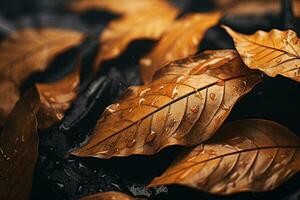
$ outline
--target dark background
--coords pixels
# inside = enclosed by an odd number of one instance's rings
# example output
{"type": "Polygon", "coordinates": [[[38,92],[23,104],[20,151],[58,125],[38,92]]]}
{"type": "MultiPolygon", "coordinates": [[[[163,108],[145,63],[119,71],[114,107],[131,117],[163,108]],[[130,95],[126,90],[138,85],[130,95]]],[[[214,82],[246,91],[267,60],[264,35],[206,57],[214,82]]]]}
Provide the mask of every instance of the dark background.
{"type": "MultiPolygon", "coordinates": [[[[77,158],[67,156],[70,150],[79,146],[88,136],[105,107],[115,101],[128,86],[141,84],[139,73],[138,59],[156,44],[152,41],[135,41],[129,47],[119,58],[105,63],[98,74],[91,76],[91,65],[95,53],[99,45],[94,36],[98,35],[109,21],[117,16],[104,12],[92,11],[79,15],[69,12],[64,6],[67,1],[63,0],[0,0],[0,39],[5,38],[10,32],[27,27],[54,27],[71,29],[83,32],[92,37],[85,41],[78,47],[65,52],[54,60],[45,72],[35,74],[27,80],[22,89],[24,91],[35,82],[50,82],[61,79],[65,75],[74,69],[76,58],[82,57],[84,66],[81,73],[80,95],[66,115],[61,124],[54,126],[40,134],[39,160],[35,170],[31,199],[74,199],[101,191],[121,191],[136,196],[154,199],[222,199],[251,199],[264,200],[268,199],[289,200],[300,199],[300,176],[297,175],[274,191],[259,194],[245,193],[223,197],[211,195],[179,186],[161,187],[154,189],[145,189],[144,186],[154,177],[162,173],[182,147],[174,147],[168,148],[153,156],[131,156],[127,158],[114,158],[110,160],[103,160],[92,158],[77,158]]],[[[257,86],[252,92],[237,103],[227,121],[246,118],[260,118],[272,120],[281,123],[300,136],[299,118],[300,84],[287,78],[282,77],[270,78],[265,76],[263,83],[257,86]]],[[[245,33],[252,33],[258,29],[267,30],[274,28],[284,29],[291,28],[298,32],[298,19],[291,18],[289,9],[284,9],[281,14],[267,13],[263,16],[225,16],[220,23],[226,24],[238,31],[245,33]]],[[[199,48],[199,52],[209,49],[216,49],[233,48],[232,41],[220,27],[216,26],[209,30],[199,48]]],[[[183,10],[182,14],[193,11],[208,11],[214,8],[214,2],[207,0],[173,0],[172,2],[183,10]]]]}

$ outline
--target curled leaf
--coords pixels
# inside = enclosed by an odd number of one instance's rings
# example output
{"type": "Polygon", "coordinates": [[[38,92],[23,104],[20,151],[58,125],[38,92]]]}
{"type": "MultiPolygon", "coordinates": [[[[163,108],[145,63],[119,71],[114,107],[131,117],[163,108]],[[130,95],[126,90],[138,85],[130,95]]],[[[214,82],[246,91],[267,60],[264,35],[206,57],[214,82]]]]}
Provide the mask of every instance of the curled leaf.
{"type": "Polygon", "coordinates": [[[96,66],[105,60],[109,60],[114,58],[118,56],[125,50],[129,43],[135,40],[140,39],[149,39],[156,40],[160,38],[163,33],[169,26],[178,13],[178,9],[173,6],[166,1],[154,1],[158,5],[154,8],[148,7],[137,11],[131,14],[126,15],[116,20],[112,21],[102,33],[100,37],[101,48],[96,58],[95,64],[96,66]]]}
{"type": "Polygon", "coordinates": [[[291,131],[277,123],[271,121],[250,119],[238,121],[232,123],[226,124],[220,128],[212,139],[196,147],[190,151],[183,153],[161,176],[154,179],[150,184],[151,187],[159,185],[178,184],[199,189],[199,190],[215,194],[222,194],[222,195],[248,191],[257,192],[272,190],[281,184],[294,174],[300,170],[300,140],[291,131]]]}
{"type": "Polygon", "coordinates": [[[53,83],[41,84],[36,84],[40,96],[41,102],[41,107],[38,113],[38,123],[40,129],[45,129],[58,122],[61,121],[64,116],[65,111],[70,107],[72,102],[77,96],[77,91],[79,84],[80,80],[79,73],[79,67],[74,72],[68,75],[63,79],[59,81],[53,83]]]}
{"type": "Polygon", "coordinates": [[[107,10],[117,14],[133,14],[134,12],[141,11],[146,10],[144,11],[156,9],[163,5],[168,1],[164,0],[143,0],[145,1],[137,0],[73,0],[70,5],[70,9],[74,11],[79,13],[84,12],[88,10],[107,10]]]}
{"type": "Polygon", "coordinates": [[[113,192],[102,192],[87,196],[80,199],[81,200],[132,200],[136,199],[124,193],[112,191],[113,192]]]}
{"type": "Polygon", "coordinates": [[[204,141],[210,138],[223,122],[237,100],[252,89],[261,80],[260,75],[256,70],[251,70],[244,66],[237,53],[231,50],[221,50],[217,51],[207,51],[197,56],[191,57],[173,62],[164,67],[157,73],[153,82],[146,86],[139,86],[129,88],[118,102],[109,106],[104,112],[98,122],[89,141],[81,148],[74,151],[73,154],[79,156],[90,156],[102,158],[109,158],[113,156],[126,156],[134,154],[153,154],[166,147],[172,145],[194,145],[204,141]],[[192,127],[196,127],[195,131],[192,127]]]}
{"type": "Polygon", "coordinates": [[[38,154],[38,140],[37,129],[36,114],[39,108],[40,103],[37,91],[35,87],[22,97],[16,104],[8,118],[0,136],[0,199],[21,200],[27,200],[31,191],[33,173],[38,154]]]}
{"type": "Polygon", "coordinates": [[[235,43],[235,46],[242,58],[245,64],[250,68],[254,69],[258,69],[262,71],[268,75],[274,77],[279,74],[300,82],[300,59],[299,55],[300,51],[300,41],[295,32],[291,30],[283,31],[278,30],[274,29],[269,32],[259,31],[252,35],[246,35],[239,33],[235,32],[227,26],[223,26],[223,27],[233,39],[235,43]]]}
{"type": "Polygon", "coordinates": [[[30,76],[33,72],[45,70],[49,62],[57,55],[63,51],[74,46],[78,44],[82,41],[84,37],[81,33],[73,31],[58,29],[27,29],[15,32],[14,32],[6,39],[0,43],[0,74],[3,76],[8,77],[12,80],[18,85],[19,85],[30,76]]]}
{"type": "Polygon", "coordinates": [[[18,101],[19,97],[19,91],[18,87],[14,82],[9,79],[2,77],[0,77],[0,121],[0,127],[3,127],[4,123],[5,123],[6,119],[13,108],[16,102],[18,101]]]}
{"type": "Polygon", "coordinates": [[[170,27],[164,34],[162,38],[151,52],[142,59],[141,60],[141,72],[144,83],[148,84],[152,79],[155,72],[159,70],[165,64],[171,61],[191,55],[195,54],[198,49],[198,46],[205,34],[208,29],[218,23],[221,16],[221,13],[197,13],[195,14],[190,14],[177,21],[173,23],[170,27]]]}

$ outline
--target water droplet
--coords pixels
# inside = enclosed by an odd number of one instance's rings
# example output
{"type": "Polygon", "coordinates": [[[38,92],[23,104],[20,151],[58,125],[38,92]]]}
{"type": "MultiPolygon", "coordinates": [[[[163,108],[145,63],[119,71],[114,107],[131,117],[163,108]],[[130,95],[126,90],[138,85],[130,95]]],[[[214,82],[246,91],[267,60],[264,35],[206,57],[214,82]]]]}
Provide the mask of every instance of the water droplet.
{"type": "Polygon", "coordinates": [[[182,81],[185,77],[183,76],[179,76],[181,77],[177,78],[176,83],[178,83],[182,81]]]}
{"type": "Polygon", "coordinates": [[[209,96],[211,100],[215,100],[216,99],[216,95],[214,93],[210,93],[209,96]]]}
{"type": "Polygon", "coordinates": [[[104,151],[100,151],[99,154],[101,154],[105,155],[109,153],[109,150],[102,150],[104,151]]]}
{"type": "Polygon", "coordinates": [[[228,182],[228,187],[230,188],[235,187],[235,183],[234,182],[230,182],[229,184],[228,182]]]}
{"type": "Polygon", "coordinates": [[[232,179],[236,179],[239,175],[239,173],[238,172],[234,172],[231,176],[230,178],[232,179]]]}
{"type": "Polygon", "coordinates": [[[131,148],[131,147],[135,146],[136,142],[136,139],[131,140],[128,144],[127,147],[131,148]]]}
{"type": "Polygon", "coordinates": [[[146,99],[142,98],[139,100],[139,106],[141,106],[145,100],[146,99]]]}
{"type": "Polygon", "coordinates": [[[173,90],[172,95],[173,100],[178,94],[178,90],[177,85],[176,85],[173,90]]]}
{"type": "Polygon", "coordinates": [[[194,114],[195,112],[195,114],[199,112],[199,106],[197,105],[195,105],[191,107],[190,109],[194,114]]]}
{"type": "Polygon", "coordinates": [[[282,59],[280,58],[279,58],[274,61],[277,63],[281,63],[282,59]]]}
{"type": "Polygon", "coordinates": [[[64,184],[62,183],[57,182],[58,187],[61,189],[65,188],[64,187],[64,184]]]}
{"type": "Polygon", "coordinates": [[[144,96],[147,92],[151,90],[151,88],[147,88],[147,89],[141,91],[139,95],[140,96],[144,96]]]}
{"type": "Polygon", "coordinates": [[[222,105],[222,109],[225,110],[229,110],[230,108],[230,106],[227,106],[227,105],[223,103],[222,105]]]}
{"type": "Polygon", "coordinates": [[[152,64],[152,60],[149,58],[145,58],[141,59],[141,64],[146,66],[150,66],[152,64]]]}
{"type": "Polygon", "coordinates": [[[155,98],[151,104],[152,106],[156,106],[156,102],[162,97],[158,96],[156,97],[155,98]]]}
{"type": "Polygon", "coordinates": [[[151,130],[151,132],[146,138],[146,142],[148,143],[152,141],[156,138],[156,133],[155,132],[151,130]]]}
{"type": "Polygon", "coordinates": [[[273,168],[275,169],[279,169],[281,166],[281,164],[280,163],[276,163],[273,168]]]}

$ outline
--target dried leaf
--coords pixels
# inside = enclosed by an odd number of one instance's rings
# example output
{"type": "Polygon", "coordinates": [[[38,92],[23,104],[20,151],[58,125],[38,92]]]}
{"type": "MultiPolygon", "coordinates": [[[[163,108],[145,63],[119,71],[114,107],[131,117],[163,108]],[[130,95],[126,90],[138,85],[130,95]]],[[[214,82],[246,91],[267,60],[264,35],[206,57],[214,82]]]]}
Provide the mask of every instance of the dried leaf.
{"type": "Polygon", "coordinates": [[[222,195],[248,191],[257,192],[272,190],[281,184],[294,174],[300,170],[300,140],[291,131],[275,122],[263,120],[250,119],[233,122],[222,126],[211,140],[203,144],[196,147],[190,151],[184,153],[159,177],[154,179],[150,184],[151,187],[159,185],[176,184],[184,185],[215,194],[222,194],[222,195]]]}
{"type": "Polygon", "coordinates": [[[124,16],[116,20],[112,21],[102,33],[100,37],[101,48],[98,54],[95,62],[95,66],[97,66],[103,61],[112,59],[118,56],[125,50],[129,43],[135,40],[140,39],[149,39],[156,40],[160,38],[163,33],[169,26],[178,13],[178,9],[167,3],[167,1],[155,1],[158,5],[154,8],[149,7],[140,10],[128,15],[124,15],[124,16]]]}
{"type": "Polygon", "coordinates": [[[144,1],[138,0],[74,0],[70,5],[70,9],[76,12],[82,13],[88,10],[107,10],[117,14],[131,14],[135,13],[133,12],[154,10],[160,8],[160,6],[165,6],[165,5],[167,1],[165,0],[142,0],[144,1]]]}
{"type": "Polygon", "coordinates": [[[0,77],[0,120],[0,127],[3,127],[4,124],[6,119],[13,108],[16,102],[18,101],[19,97],[19,90],[17,86],[14,82],[9,79],[2,77],[0,77]]]}
{"type": "Polygon", "coordinates": [[[0,137],[0,199],[19,200],[28,199],[31,189],[33,172],[38,154],[38,142],[37,129],[36,114],[39,108],[40,103],[38,93],[35,88],[30,91],[18,101],[9,116],[0,137]]]}
{"type": "Polygon", "coordinates": [[[165,147],[176,144],[181,145],[193,145],[204,141],[211,137],[216,130],[223,122],[237,100],[252,89],[260,80],[260,74],[255,70],[251,70],[244,66],[237,53],[232,50],[222,50],[218,51],[207,51],[197,56],[191,57],[173,62],[168,65],[158,72],[153,82],[146,86],[130,87],[118,103],[110,105],[104,112],[98,122],[91,137],[85,146],[72,153],[78,156],[90,156],[102,158],[109,158],[113,156],[126,156],[134,154],[154,154],[165,147]],[[194,125],[197,131],[191,130],[194,125]]]}
{"type": "Polygon", "coordinates": [[[81,198],[81,200],[132,200],[136,199],[124,193],[112,191],[113,192],[102,192],[91,195],[81,198]]]}
{"type": "Polygon", "coordinates": [[[25,80],[34,72],[38,71],[42,71],[46,68],[48,63],[57,55],[63,51],[74,46],[78,44],[82,41],[84,37],[81,33],[73,31],[58,29],[27,29],[12,33],[9,37],[0,43],[0,74],[3,76],[8,77],[14,81],[19,85],[25,80]]]}
{"type": "Polygon", "coordinates": [[[77,91],[79,84],[80,80],[79,73],[79,66],[74,72],[70,74],[63,79],[59,81],[53,83],[41,84],[36,84],[40,96],[41,102],[41,107],[38,113],[38,124],[40,129],[45,129],[49,127],[55,123],[59,122],[63,119],[65,111],[70,107],[72,102],[77,96],[77,91]]]}
{"type": "Polygon", "coordinates": [[[205,34],[208,29],[218,23],[221,16],[221,13],[197,13],[195,14],[190,14],[177,21],[172,24],[152,51],[141,60],[141,72],[143,81],[147,84],[150,83],[156,71],[157,71],[165,64],[171,61],[191,55],[195,54],[198,49],[198,46],[205,34]]]}
{"type": "Polygon", "coordinates": [[[223,27],[233,39],[235,43],[235,46],[242,58],[245,64],[250,68],[254,69],[258,69],[262,71],[268,75],[274,77],[279,74],[300,82],[300,63],[299,59],[300,45],[299,47],[300,41],[295,32],[291,30],[286,31],[282,31],[274,29],[269,32],[259,31],[252,35],[246,35],[239,33],[234,32],[233,30],[226,26],[223,27]]]}
{"type": "Polygon", "coordinates": [[[238,16],[251,15],[256,15],[276,14],[274,13],[279,14],[280,12],[280,0],[219,0],[214,2],[216,2],[216,7],[219,9],[224,9],[225,7],[226,15],[234,16],[234,15],[238,16]]]}

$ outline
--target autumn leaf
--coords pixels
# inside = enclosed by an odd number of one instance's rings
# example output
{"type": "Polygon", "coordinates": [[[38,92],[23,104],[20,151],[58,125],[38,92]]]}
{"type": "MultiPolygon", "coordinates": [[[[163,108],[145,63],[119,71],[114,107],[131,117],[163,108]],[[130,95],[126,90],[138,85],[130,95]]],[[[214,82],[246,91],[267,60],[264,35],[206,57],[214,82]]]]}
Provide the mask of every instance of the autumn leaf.
{"type": "Polygon", "coordinates": [[[51,83],[41,84],[36,84],[40,96],[41,102],[41,107],[38,113],[38,125],[40,129],[45,129],[49,127],[55,123],[60,122],[64,116],[65,111],[70,107],[72,102],[77,96],[77,91],[79,84],[80,80],[79,73],[79,66],[74,72],[68,75],[61,80],[51,83]]]}
{"type": "Polygon", "coordinates": [[[150,83],[156,71],[158,71],[165,64],[171,61],[191,55],[195,54],[197,52],[199,43],[200,43],[208,29],[218,23],[221,16],[221,13],[198,13],[194,14],[190,14],[174,22],[166,32],[164,33],[162,38],[151,52],[142,59],[141,60],[141,73],[143,81],[147,84],[150,83]]]}
{"type": "Polygon", "coordinates": [[[97,124],[89,141],[81,148],[74,151],[73,154],[79,156],[90,156],[102,158],[109,158],[113,156],[126,156],[134,154],[142,154],[146,155],[156,153],[163,148],[172,145],[194,145],[204,141],[211,137],[216,130],[223,122],[237,100],[252,89],[256,84],[260,82],[260,74],[254,70],[250,70],[243,65],[237,53],[232,50],[220,50],[218,51],[207,51],[197,56],[192,57],[172,62],[157,73],[152,83],[146,86],[139,86],[129,88],[118,102],[109,106],[102,115],[97,124]],[[193,126],[196,130],[191,130],[193,126]]]}
{"type": "Polygon", "coordinates": [[[38,142],[37,129],[36,114],[39,108],[40,103],[37,90],[34,88],[27,93],[18,101],[9,116],[0,136],[0,199],[19,200],[28,199],[31,191],[33,171],[37,160],[38,152],[38,142]]]}
{"type": "Polygon", "coordinates": [[[300,140],[291,131],[277,123],[265,120],[249,119],[247,120],[242,120],[226,124],[220,128],[212,139],[200,145],[189,151],[184,152],[161,176],[154,179],[150,184],[151,187],[159,185],[178,184],[198,189],[207,192],[215,194],[222,194],[222,195],[248,191],[255,192],[262,192],[271,190],[277,187],[300,170],[300,140]]]}
{"type": "Polygon", "coordinates": [[[226,15],[233,16],[256,15],[258,15],[275,14],[273,13],[279,14],[280,12],[280,0],[247,0],[249,1],[241,0],[218,0],[220,1],[216,1],[216,5],[217,9],[224,10],[226,14],[226,15]]]}
{"type": "Polygon", "coordinates": [[[252,35],[246,35],[239,33],[234,32],[233,30],[226,26],[223,27],[233,39],[235,43],[235,46],[242,58],[245,64],[250,68],[254,69],[258,69],[262,71],[268,75],[274,77],[279,74],[300,82],[300,63],[299,58],[300,46],[299,48],[300,41],[295,32],[291,30],[283,31],[278,30],[274,29],[269,32],[259,31],[252,35]]]}
{"type": "Polygon", "coordinates": [[[80,199],[81,200],[134,200],[136,199],[124,193],[113,191],[109,192],[102,192],[87,196],[80,199]]]}
{"type": "Polygon", "coordinates": [[[45,29],[27,29],[14,32],[6,39],[0,43],[0,74],[3,76],[8,77],[14,81],[19,85],[25,80],[33,73],[37,71],[41,71],[45,70],[49,62],[57,55],[67,49],[77,45],[82,41],[84,37],[82,33],[67,30],[57,29],[43,28],[45,29]]]}
{"type": "Polygon", "coordinates": [[[142,0],[144,1],[138,0],[73,0],[70,4],[70,9],[76,12],[82,13],[83,12],[90,10],[107,10],[117,14],[133,14],[134,12],[143,11],[143,10],[147,11],[155,9],[160,8],[161,5],[165,6],[165,5],[167,1],[165,0],[142,0]]]}
{"type": "Polygon", "coordinates": [[[12,81],[11,80],[0,76],[0,89],[1,93],[0,98],[0,127],[3,127],[4,124],[6,119],[17,101],[18,101],[19,97],[19,90],[16,84],[12,81]]]}
{"type": "Polygon", "coordinates": [[[177,15],[179,10],[173,6],[166,1],[154,1],[155,5],[155,8],[149,7],[145,8],[124,16],[111,22],[102,33],[99,39],[101,46],[99,52],[96,57],[95,66],[97,66],[103,61],[112,59],[118,56],[126,49],[130,42],[139,39],[149,39],[156,40],[160,38],[163,33],[169,26],[177,15]]]}

